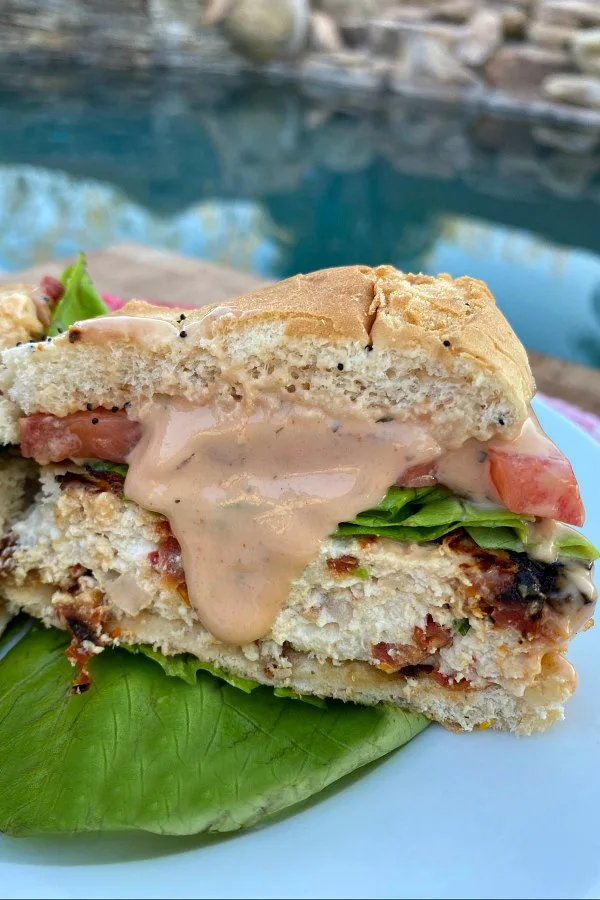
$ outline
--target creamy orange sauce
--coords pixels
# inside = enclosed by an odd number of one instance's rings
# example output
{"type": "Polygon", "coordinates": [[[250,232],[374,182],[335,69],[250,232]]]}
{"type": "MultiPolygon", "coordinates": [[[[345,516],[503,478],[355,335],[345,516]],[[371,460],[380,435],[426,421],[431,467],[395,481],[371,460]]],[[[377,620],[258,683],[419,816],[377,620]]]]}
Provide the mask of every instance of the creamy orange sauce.
{"type": "Polygon", "coordinates": [[[378,503],[403,469],[438,457],[442,449],[420,428],[393,423],[377,423],[359,416],[337,420],[318,410],[289,405],[272,397],[264,397],[249,412],[238,406],[232,414],[170,398],[156,399],[136,414],[143,426],[143,437],[130,455],[125,494],[143,507],[165,514],[180,545],[190,600],[207,630],[225,642],[244,644],[266,635],[289,593],[291,583],[299,576],[337,524],[378,503]]]}
{"type": "Polygon", "coordinates": [[[151,349],[174,341],[179,335],[179,330],[171,323],[163,319],[133,316],[108,314],[96,318],[76,323],[73,327],[86,341],[102,344],[113,339],[125,340],[129,339],[151,349]]]}
{"type": "Polygon", "coordinates": [[[201,318],[190,322],[182,321],[174,324],[165,319],[146,316],[131,316],[112,313],[75,323],[74,327],[86,341],[99,344],[114,339],[125,340],[129,339],[143,344],[151,348],[177,341],[181,331],[185,332],[188,345],[214,338],[215,326],[223,319],[239,319],[247,315],[225,305],[220,305],[215,307],[209,307],[201,318]]]}
{"type": "Polygon", "coordinates": [[[436,480],[460,496],[468,497],[471,502],[501,504],[499,496],[491,481],[487,459],[487,444],[471,438],[458,449],[445,453],[436,464],[436,480]]]}
{"type": "Polygon", "coordinates": [[[470,439],[457,449],[447,452],[436,464],[436,479],[460,496],[467,496],[474,503],[491,503],[503,505],[500,497],[490,478],[487,450],[494,448],[504,448],[509,444],[513,453],[532,456],[551,457],[557,453],[556,446],[542,429],[532,409],[527,417],[518,436],[510,441],[495,438],[486,442],[470,439]]]}

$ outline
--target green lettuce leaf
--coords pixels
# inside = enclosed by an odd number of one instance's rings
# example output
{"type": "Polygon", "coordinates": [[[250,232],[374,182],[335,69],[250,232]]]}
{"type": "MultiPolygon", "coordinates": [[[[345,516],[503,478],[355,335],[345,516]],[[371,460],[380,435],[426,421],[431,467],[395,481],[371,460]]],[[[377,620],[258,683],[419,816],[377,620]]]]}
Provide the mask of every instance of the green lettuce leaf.
{"type": "Polygon", "coordinates": [[[560,554],[564,556],[569,556],[589,561],[593,561],[600,558],[600,551],[586,538],[579,532],[574,529],[570,528],[565,530],[560,535],[557,541],[557,546],[560,554]]]}
{"type": "Polygon", "coordinates": [[[168,676],[180,678],[189,684],[196,685],[198,671],[204,671],[224,681],[228,684],[246,693],[250,693],[260,686],[259,682],[236,675],[210,663],[202,661],[190,654],[179,654],[171,656],[167,656],[147,645],[135,645],[123,644],[123,648],[134,654],[139,653],[157,662],[168,676]]]}
{"type": "MultiPolygon", "coordinates": [[[[535,521],[535,517],[516,514],[503,508],[478,506],[454,495],[446,488],[440,485],[433,487],[411,488],[391,487],[379,505],[356,516],[353,521],[339,524],[336,535],[375,535],[395,540],[410,540],[419,542],[434,541],[458,528],[464,528],[474,541],[483,548],[525,552],[532,544],[532,534],[529,525],[535,521]]],[[[565,528],[557,541],[559,556],[575,557],[592,561],[600,556],[599,551],[577,531],[565,528]]]]}
{"type": "MultiPolygon", "coordinates": [[[[197,680],[197,672],[206,671],[230,685],[246,693],[250,693],[257,688],[261,686],[259,682],[240,676],[207,662],[203,662],[190,654],[182,654],[167,656],[147,645],[137,645],[121,644],[123,648],[134,653],[140,653],[160,664],[167,676],[178,677],[190,684],[195,684],[197,680]]],[[[290,688],[285,687],[273,688],[274,695],[278,697],[298,700],[320,708],[326,707],[326,701],[318,697],[299,694],[290,688]]]]}
{"type": "Polygon", "coordinates": [[[525,552],[526,548],[525,544],[514,530],[508,527],[491,527],[469,526],[465,529],[471,538],[483,549],[512,551],[513,552],[525,552]]]}
{"type": "Polygon", "coordinates": [[[48,330],[48,336],[54,336],[66,330],[77,321],[94,318],[110,311],[98,293],[87,273],[85,254],[80,253],[77,261],[66,269],[61,277],[65,290],[63,296],[58,303],[53,312],[48,330]]]}
{"type": "Polygon", "coordinates": [[[0,662],[0,745],[3,751],[0,772],[0,831],[13,835],[138,830],[169,834],[232,831],[255,823],[305,799],[349,773],[405,744],[429,724],[424,717],[386,705],[367,707],[330,701],[325,709],[274,697],[273,691],[261,687],[247,695],[200,671],[195,684],[166,676],[153,660],[121,650],[107,650],[91,661],[92,686],[83,696],[69,694],[73,671],[63,653],[68,640],[62,632],[37,625],[0,662]]]}
{"type": "Polygon", "coordinates": [[[124,478],[127,476],[128,468],[128,464],[119,464],[107,461],[94,459],[91,459],[86,461],[85,465],[94,471],[101,472],[113,472],[120,475],[124,478]]]}
{"type": "Polygon", "coordinates": [[[326,708],[327,704],[325,700],[319,697],[299,694],[291,688],[285,687],[281,687],[277,688],[274,688],[274,696],[281,698],[286,698],[300,701],[319,708],[326,708]]]}
{"type": "Polygon", "coordinates": [[[27,615],[20,613],[8,621],[0,634],[0,660],[16,642],[22,638],[33,626],[33,620],[27,615]]]}

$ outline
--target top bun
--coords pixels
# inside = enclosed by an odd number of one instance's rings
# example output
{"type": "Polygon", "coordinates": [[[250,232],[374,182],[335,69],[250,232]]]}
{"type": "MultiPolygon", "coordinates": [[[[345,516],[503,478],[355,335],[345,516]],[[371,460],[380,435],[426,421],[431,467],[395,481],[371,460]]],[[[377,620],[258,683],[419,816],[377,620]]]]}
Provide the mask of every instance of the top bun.
{"type": "Polygon", "coordinates": [[[180,310],[133,301],[114,314],[78,324],[50,341],[4,350],[1,389],[14,405],[15,437],[17,415],[44,412],[62,416],[87,407],[131,405],[134,416],[136,405],[157,394],[182,396],[199,403],[215,391],[235,400],[243,396],[245,384],[256,390],[289,392],[298,401],[326,408],[331,414],[361,411],[376,418],[392,416],[399,421],[420,421],[446,446],[457,446],[470,437],[486,440],[499,434],[511,437],[519,432],[535,389],[525,350],[504,318],[485,284],[476,279],[404,274],[391,267],[350,266],[299,275],[235,298],[223,305],[180,310]]]}

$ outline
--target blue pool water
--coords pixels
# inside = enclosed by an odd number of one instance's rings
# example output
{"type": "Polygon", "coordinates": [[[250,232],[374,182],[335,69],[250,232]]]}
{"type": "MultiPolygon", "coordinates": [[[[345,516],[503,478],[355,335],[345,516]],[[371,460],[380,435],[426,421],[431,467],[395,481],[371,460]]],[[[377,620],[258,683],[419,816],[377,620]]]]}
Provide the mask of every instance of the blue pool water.
{"type": "Polygon", "coordinates": [[[600,133],[461,114],[454,109],[390,98],[377,102],[276,85],[250,84],[201,76],[128,76],[58,70],[31,72],[0,73],[0,269],[15,271],[37,262],[122,241],[137,241],[276,277],[336,264],[390,262],[405,270],[467,274],[485,279],[528,348],[600,366],[600,133]]]}

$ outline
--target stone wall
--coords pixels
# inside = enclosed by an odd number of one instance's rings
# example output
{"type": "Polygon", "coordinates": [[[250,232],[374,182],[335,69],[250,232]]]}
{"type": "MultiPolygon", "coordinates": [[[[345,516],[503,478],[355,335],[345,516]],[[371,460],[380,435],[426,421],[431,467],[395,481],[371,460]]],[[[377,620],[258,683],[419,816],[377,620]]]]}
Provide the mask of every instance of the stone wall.
{"type": "Polygon", "coordinates": [[[271,76],[292,77],[319,85],[333,85],[353,91],[387,91],[399,94],[458,99],[469,104],[568,119],[600,120],[600,0],[49,0],[2,0],[0,7],[0,58],[14,56],[37,63],[59,58],[105,67],[180,67],[212,72],[262,71],[271,76]]]}

